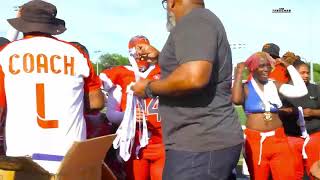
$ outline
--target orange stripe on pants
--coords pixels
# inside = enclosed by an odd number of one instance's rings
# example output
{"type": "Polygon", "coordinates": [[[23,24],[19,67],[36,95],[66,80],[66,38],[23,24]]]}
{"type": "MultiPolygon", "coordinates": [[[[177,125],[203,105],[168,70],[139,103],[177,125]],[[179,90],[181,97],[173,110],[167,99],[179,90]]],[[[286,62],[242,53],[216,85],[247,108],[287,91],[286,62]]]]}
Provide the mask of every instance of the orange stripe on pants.
{"type": "Polygon", "coordinates": [[[261,136],[259,131],[252,130],[247,128],[244,132],[246,136],[245,147],[245,157],[248,167],[250,174],[251,179],[255,180],[268,180],[271,172],[273,180],[285,180],[294,179],[295,173],[295,168],[293,154],[289,146],[288,140],[283,128],[277,128],[274,132],[274,136],[267,137],[262,144],[261,159],[260,165],[259,166],[260,150],[260,144],[261,136]]]}

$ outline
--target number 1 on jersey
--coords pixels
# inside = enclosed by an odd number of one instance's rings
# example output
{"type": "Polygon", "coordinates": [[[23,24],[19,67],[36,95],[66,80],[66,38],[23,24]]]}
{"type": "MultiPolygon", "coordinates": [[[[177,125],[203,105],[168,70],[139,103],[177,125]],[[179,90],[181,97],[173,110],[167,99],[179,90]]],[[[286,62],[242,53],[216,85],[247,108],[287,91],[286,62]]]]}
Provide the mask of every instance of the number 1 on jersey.
{"type": "Polygon", "coordinates": [[[44,129],[58,128],[58,120],[46,120],[45,117],[45,97],[44,84],[42,83],[40,84],[36,84],[36,94],[37,112],[37,122],[40,127],[44,129]]]}

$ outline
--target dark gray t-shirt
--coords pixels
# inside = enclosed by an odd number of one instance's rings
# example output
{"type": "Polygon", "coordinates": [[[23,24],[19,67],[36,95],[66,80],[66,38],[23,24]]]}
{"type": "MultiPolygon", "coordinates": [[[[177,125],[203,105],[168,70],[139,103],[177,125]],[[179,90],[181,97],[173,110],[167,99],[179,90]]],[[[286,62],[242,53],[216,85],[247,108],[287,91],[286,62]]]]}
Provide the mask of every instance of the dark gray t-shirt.
{"type": "Polygon", "coordinates": [[[231,100],[232,63],[231,50],[229,45],[224,27],[218,18],[208,9],[201,8],[193,10],[179,21],[176,26],[171,32],[164,47],[161,52],[159,62],[161,68],[162,78],[165,78],[181,64],[196,60],[206,60],[214,64],[210,82],[206,87],[198,91],[178,97],[160,96],[160,114],[162,118],[164,141],[167,149],[197,152],[209,151],[222,149],[240,144],[243,140],[243,135],[239,121],[231,100]]]}

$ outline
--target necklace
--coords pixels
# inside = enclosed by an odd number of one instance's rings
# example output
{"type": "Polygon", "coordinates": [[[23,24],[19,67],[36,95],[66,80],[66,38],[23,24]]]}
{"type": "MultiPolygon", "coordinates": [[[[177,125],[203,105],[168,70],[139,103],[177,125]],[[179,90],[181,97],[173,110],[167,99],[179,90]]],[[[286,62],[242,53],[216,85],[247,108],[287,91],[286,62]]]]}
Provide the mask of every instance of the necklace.
{"type": "Polygon", "coordinates": [[[264,117],[265,115],[264,120],[268,122],[271,121],[272,121],[272,115],[270,111],[266,112],[264,112],[264,117]]]}
{"type": "MultiPolygon", "coordinates": [[[[267,123],[268,122],[272,121],[272,113],[270,112],[271,106],[270,102],[266,99],[264,92],[260,89],[258,85],[254,79],[253,77],[251,81],[254,88],[258,95],[262,101],[264,105],[265,108],[264,117],[265,115],[264,119],[267,123]]],[[[265,84],[264,86],[264,91],[265,89],[265,84]]]]}

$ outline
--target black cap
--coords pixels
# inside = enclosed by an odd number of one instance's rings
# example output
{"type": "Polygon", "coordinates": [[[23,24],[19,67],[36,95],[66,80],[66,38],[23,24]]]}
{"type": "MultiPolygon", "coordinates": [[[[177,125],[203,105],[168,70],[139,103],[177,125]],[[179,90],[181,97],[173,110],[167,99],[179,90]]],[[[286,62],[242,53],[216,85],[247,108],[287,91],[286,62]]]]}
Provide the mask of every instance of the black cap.
{"type": "Polygon", "coordinates": [[[264,45],[262,49],[262,51],[270,54],[270,56],[274,57],[272,58],[277,58],[281,57],[279,55],[280,50],[279,46],[273,43],[268,43],[264,45]]]}

